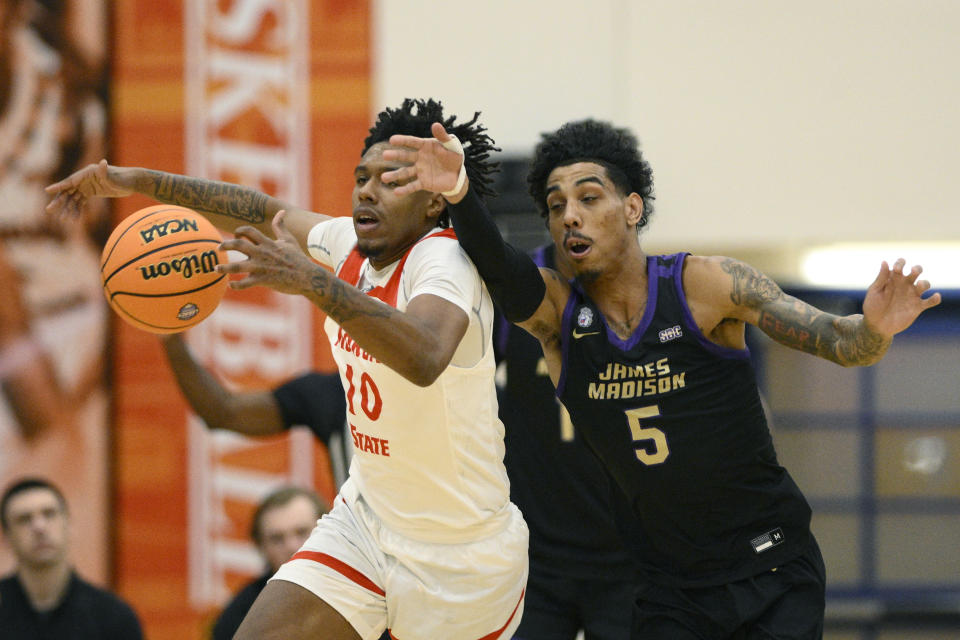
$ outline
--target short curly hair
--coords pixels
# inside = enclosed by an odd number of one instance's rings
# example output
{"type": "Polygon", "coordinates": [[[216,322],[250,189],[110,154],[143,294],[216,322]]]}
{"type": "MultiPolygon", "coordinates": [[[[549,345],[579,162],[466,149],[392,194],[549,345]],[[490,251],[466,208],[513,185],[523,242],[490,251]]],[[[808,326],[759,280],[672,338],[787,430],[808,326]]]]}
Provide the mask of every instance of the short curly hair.
{"type": "MultiPolygon", "coordinates": [[[[444,116],[442,103],[431,98],[425,100],[406,98],[399,108],[386,108],[379,113],[365,140],[361,156],[375,144],[388,141],[393,134],[432,138],[431,127],[434,122],[440,122],[448,133],[455,135],[463,145],[465,169],[471,185],[481,198],[492,197],[497,194],[491,186],[493,176],[499,169],[500,163],[490,160],[491,153],[500,151],[483,125],[478,122],[480,112],[475,112],[471,120],[457,124],[457,115],[444,116]]],[[[444,211],[439,224],[445,227],[449,225],[448,215],[444,211]]]]}
{"type": "Polygon", "coordinates": [[[643,158],[637,137],[626,128],[618,128],[609,123],[590,119],[565,123],[556,132],[542,134],[540,143],[536,147],[527,178],[530,193],[542,217],[546,218],[548,214],[546,203],[546,183],[550,174],[555,168],[581,162],[594,162],[604,167],[609,177],[623,196],[636,192],[643,199],[643,214],[637,225],[638,231],[647,225],[654,209],[653,181],[652,170],[648,162],[643,158]]]}
{"type": "Polygon", "coordinates": [[[5,532],[9,531],[10,523],[8,518],[7,509],[10,502],[19,494],[34,489],[41,489],[46,490],[53,494],[57,500],[64,514],[69,512],[68,506],[64,495],[58,487],[44,478],[38,477],[25,477],[14,482],[5,489],[0,500],[0,528],[5,532]]]}

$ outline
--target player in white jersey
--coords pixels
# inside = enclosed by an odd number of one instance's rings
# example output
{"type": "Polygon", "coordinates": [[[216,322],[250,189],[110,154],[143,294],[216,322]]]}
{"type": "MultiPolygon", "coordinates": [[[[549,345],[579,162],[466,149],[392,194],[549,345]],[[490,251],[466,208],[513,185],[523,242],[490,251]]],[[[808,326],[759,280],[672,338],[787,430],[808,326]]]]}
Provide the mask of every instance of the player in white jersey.
{"type": "Polygon", "coordinates": [[[466,173],[479,192],[489,194],[492,142],[475,118],[459,125],[436,101],[406,100],[401,107],[380,112],[355,171],[352,220],[331,218],[297,208],[245,187],[147,170],[93,165],[50,187],[50,213],[78,211],[90,196],[117,197],[139,192],[164,202],[194,208],[236,236],[222,247],[243,252],[248,260],[221,265],[222,272],[248,274],[232,287],[269,286],[281,292],[304,295],[328,314],[326,329],[340,371],[355,450],[350,474],[329,514],[322,518],[307,543],[269,582],[238,631],[237,639],[303,638],[376,639],[385,629],[402,640],[451,638],[485,640],[510,637],[522,614],[527,568],[527,528],[510,498],[503,462],[503,428],[497,416],[491,336],[493,310],[486,289],[447,226],[446,202],[442,195],[423,191],[400,197],[393,192],[401,183],[380,181],[381,174],[403,166],[383,159],[391,134],[424,135],[437,120],[466,143],[466,173]],[[304,250],[337,271],[338,278],[306,257],[304,250]]]}

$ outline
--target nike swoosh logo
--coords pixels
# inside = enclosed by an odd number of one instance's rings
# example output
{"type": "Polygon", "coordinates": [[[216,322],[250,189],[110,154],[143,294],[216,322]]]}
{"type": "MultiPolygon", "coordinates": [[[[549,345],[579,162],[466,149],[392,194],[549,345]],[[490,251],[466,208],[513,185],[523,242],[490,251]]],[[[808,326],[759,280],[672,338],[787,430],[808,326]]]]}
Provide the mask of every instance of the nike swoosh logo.
{"type": "Polygon", "coordinates": [[[584,333],[580,333],[576,330],[573,330],[572,335],[574,339],[579,339],[587,336],[600,334],[600,331],[596,331],[584,333]]]}

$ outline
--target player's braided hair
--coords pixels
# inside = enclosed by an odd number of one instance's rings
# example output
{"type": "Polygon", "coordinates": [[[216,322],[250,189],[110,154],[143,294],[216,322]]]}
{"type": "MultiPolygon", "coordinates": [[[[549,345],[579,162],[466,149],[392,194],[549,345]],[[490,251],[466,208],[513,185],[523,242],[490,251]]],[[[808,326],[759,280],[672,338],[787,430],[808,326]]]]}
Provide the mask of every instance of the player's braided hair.
{"type": "MultiPolygon", "coordinates": [[[[470,183],[481,198],[495,196],[495,192],[491,187],[492,175],[499,170],[499,162],[490,161],[490,153],[500,151],[486,131],[485,127],[478,122],[480,112],[475,112],[471,120],[457,124],[457,115],[444,116],[442,103],[433,99],[416,99],[406,98],[399,108],[387,108],[380,112],[365,141],[361,155],[365,154],[374,144],[386,141],[394,134],[410,135],[425,138],[432,138],[431,125],[435,122],[441,123],[447,132],[457,136],[464,148],[464,164],[470,183]]],[[[444,212],[440,226],[448,226],[448,215],[444,212]]]]}
{"type": "Polygon", "coordinates": [[[555,132],[542,134],[540,143],[536,147],[527,178],[530,193],[538,208],[542,217],[546,218],[548,214],[546,203],[546,183],[550,174],[555,168],[581,162],[591,162],[599,164],[605,168],[609,177],[623,196],[636,192],[643,200],[643,214],[637,225],[638,231],[647,225],[653,212],[653,184],[652,169],[642,156],[637,138],[627,128],[617,128],[607,122],[585,119],[564,124],[555,132]]]}

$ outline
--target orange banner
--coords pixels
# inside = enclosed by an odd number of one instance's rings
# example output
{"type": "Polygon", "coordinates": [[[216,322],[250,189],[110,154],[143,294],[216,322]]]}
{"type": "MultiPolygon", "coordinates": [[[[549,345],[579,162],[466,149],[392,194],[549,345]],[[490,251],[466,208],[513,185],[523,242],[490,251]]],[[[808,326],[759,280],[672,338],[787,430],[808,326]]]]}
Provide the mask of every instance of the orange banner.
{"type": "MultiPolygon", "coordinates": [[[[114,162],[243,183],[325,213],[349,214],[352,174],[369,122],[369,8],[366,2],[347,0],[305,0],[190,2],[167,0],[126,0],[115,3],[114,98],[114,162]]],[[[308,433],[257,441],[210,432],[187,411],[155,337],[116,321],[114,362],[117,493],[116,573],[119,591],[136,607],[151,640],[203,638],[213,614],[241,583],[263,568],[247,537],[252,506],[278,483],[311,483],[330,500],[335,491],[325,454],[308,433]]],[[[187,334],[193,351],[232,388],[268,387],[310,368],[333,369],[317,311],[302,299],[256,290],[242,294],[230,292],[213,315],[187,334]]],[[[131,197],[118,206],[117,219],[151,202],[131,197]]]]}
{"type": "MultiPolygon", "coordinates": [[[[43,212],[48,199],[42,187],[103,156],[106,141],[107,107],[104,101],[106,21],[103,0],[74,0],[29,8],[27,2],[0,2],[0,292],[0,490],[25,476],[47,478],[65,494],[71,516],[72,560],[81,575],[103,585],[109,579],[109,396],[105,363],[108,345],[107,311],[99,276],[99,247],[110,221],[105,207],[96,208],[83,220],[50,220],[43,212]]],[[[8,546],[0,543],[0,576],[11,570],[14,562],[8,546]]]]}

